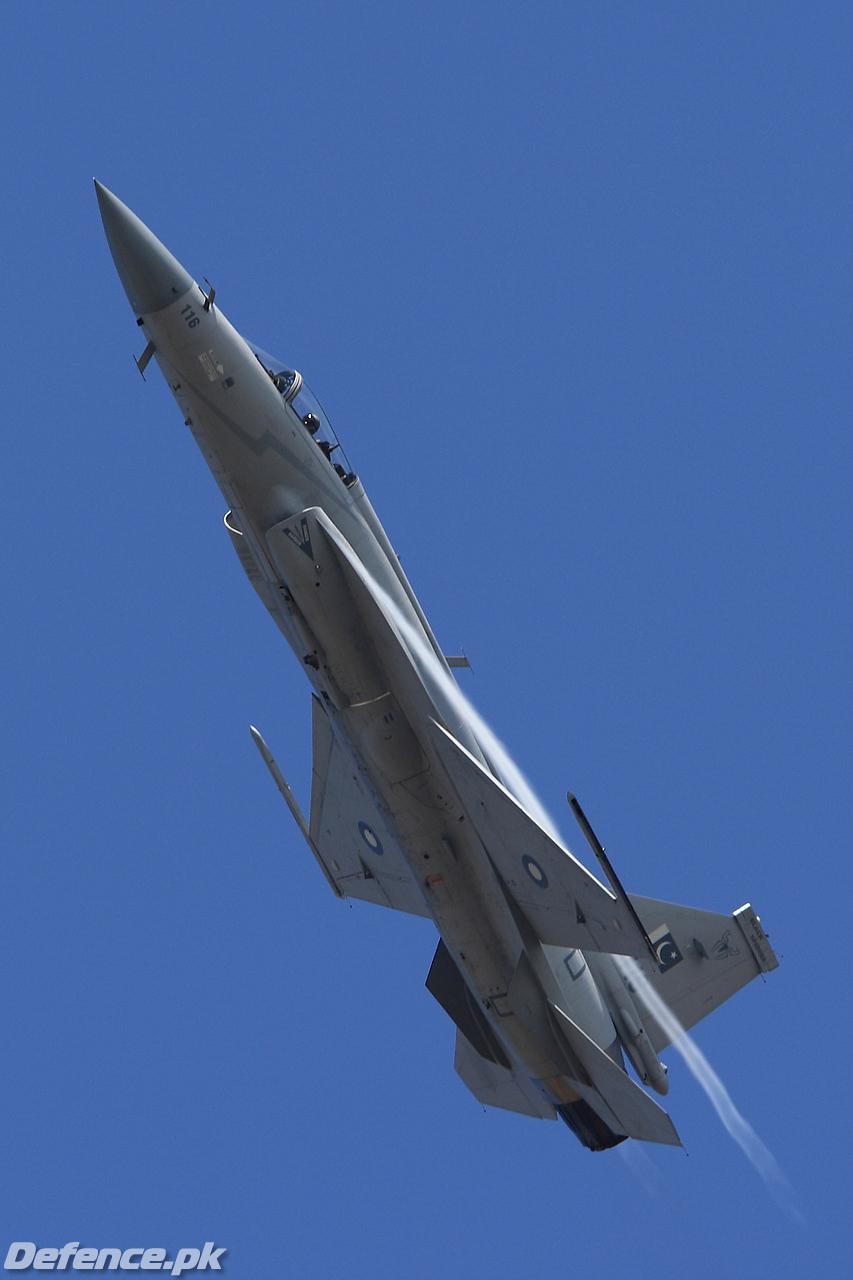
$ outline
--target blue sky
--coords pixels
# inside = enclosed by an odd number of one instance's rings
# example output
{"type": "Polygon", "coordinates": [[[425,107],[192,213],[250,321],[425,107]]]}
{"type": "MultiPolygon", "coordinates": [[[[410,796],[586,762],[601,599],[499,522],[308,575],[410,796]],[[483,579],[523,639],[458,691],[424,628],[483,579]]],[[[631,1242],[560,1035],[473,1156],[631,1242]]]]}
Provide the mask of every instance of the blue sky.
{"type": "Polygon", "coordinates": [[[5,504],[1,994],[0,1242],[228,1246],[231,1277],[599,1277],[844,1275],[849,1268],[850,547],[851,11],[847,4],[388,4],[16,6],[7,16],[0,91],[5,127],[5,504]],[[721,911],[753,901],[783,962],[701,1026],[697,1039],[789,1176],[805,1225],[780,1211],[672,1052],[669,1108],[690,1152],[585,1153],[565,1128],[482,1110],[452,1073],[452,1027],[422,987],[435,944],[430,923],[334,901],[255,753],[246,725],[258,722],[303,800],[310,780],[308,685],[240,572],[221,525],[222,501],[160,380],[141,381],[130,360],[141,344],[101,233],[91,175],[115,189],[197,276],[209,275],[232,322],[304,371],[332,417],[443,644],[473,658],[464,685],[559,816],[568,786],[580,796],[630,890],[721,911]]]}

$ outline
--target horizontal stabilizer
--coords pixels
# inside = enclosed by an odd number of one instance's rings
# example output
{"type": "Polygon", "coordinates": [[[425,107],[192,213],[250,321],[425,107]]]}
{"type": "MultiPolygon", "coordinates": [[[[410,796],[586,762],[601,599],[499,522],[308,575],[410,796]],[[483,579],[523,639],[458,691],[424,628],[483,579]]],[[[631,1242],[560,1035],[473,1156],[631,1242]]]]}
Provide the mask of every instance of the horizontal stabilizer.
{"type": "Polygon", "coordinates": [[[484,1059],[471,1045],[461,1031],[457,1031],[454,1066],[460,1077],[475,1097],[484,1105],[491,1106],[536,1118],[555,1119],[555,1110],[528,1078],[522,1074],[484,1059]]]}
{"type": "Polygon", "coordinates": [[[648,955],[645,939],[631,911],[538,824],[500,782],[488,772],[446,729],[431,721],[433,741],[460,798],[502,882],[540,940],[551,945],[635,956],[648,955]]]}
{"type": "Polygon", "coordinates": [[[679,1146],[681,1142],[670,1116],[600,1048],[559,1007],[554,1006],[560,1030],[587,1074],[590,1082],[573,1081],[573,1086],[588,1104],[614,1131],[639,1140],[679,1146]]]}

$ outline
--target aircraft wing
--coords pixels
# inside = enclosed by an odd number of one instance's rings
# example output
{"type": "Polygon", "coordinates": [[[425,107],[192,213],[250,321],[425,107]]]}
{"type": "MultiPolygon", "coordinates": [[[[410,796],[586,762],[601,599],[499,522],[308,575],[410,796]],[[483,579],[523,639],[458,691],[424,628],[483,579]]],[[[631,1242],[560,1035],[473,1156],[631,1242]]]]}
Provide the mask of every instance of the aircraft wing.
{"type": "Polygon", "coordinates": [[[344,896],[358,898],[416,915],[430,916],[423,897],[354,760],[336,738],[321,702],[315,697],[313,701],[313,768],[309,836],[328,876],[344,896]]]}
{"type": "Polygon", "coordinates": [[[433,740],[455,788],[509,896],[520,909],[542,943],[639,957],[648,954],[645,940],[630,911],[576,859],[541,828],[513,796],[447,730],[432,721],[433,740]]]}

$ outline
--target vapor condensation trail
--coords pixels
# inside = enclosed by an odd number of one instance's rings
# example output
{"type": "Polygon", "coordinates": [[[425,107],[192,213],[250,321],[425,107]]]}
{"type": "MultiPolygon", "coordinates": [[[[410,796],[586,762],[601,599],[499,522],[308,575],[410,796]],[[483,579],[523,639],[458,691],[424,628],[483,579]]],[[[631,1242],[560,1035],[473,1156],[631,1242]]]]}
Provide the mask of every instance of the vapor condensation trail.
{"type": "Polygon", "coordinates": [[[509,790],[533,819],[557,842],[561,841],[556,825],[504,744],[465,695],[455,680],[441,663],[424,634],[416,628],[402,612],[398,605],[364,567],[353,558],[350,562],[379,601],[381,608],[410,650],[432,674],[460,719],[472,732],[509,790]]]}
{"type": "MultiPolygon", "coordinates": [[[[632,958],[621,956],[615,958],[629,982],[634,986],[708,1098],[727,1132],[741,1149],[781,1206],[801,1223],[804,1219],[794,1200],[794,1193],[777,1160],[736,1107],[726,1087],[699,1047],[683,1027],[632,958]]],[[[412,652],[427,668],[442,688],[459,718],[468,726],[496,767],[506,785],[529,814],[559,843],[560,836],[546,809],[502,742],[464,694],[454,679],[441,663],[424,635],[404,615],[398,605],[353,556],[350,562],[377,598],[385,614],[412,652]]]]}
{"type": "Polygon", "coordinates": [[[702,1051],[631,957],[619,956],[614,959],[627,980],[636,990],[679,1054],[713,1106],[725,1129],[745,1154],[779,1203],[800,1222],[804,1219],[794,1200],[794,1193],[777,1160],[735,1105],[723,1082],[702,1051]]]}

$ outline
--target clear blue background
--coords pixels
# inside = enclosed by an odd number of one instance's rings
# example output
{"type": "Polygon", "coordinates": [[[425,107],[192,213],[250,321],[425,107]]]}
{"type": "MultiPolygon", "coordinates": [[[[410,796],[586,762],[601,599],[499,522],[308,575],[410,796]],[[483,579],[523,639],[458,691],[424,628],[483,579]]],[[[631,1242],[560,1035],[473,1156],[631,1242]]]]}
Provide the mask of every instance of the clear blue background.
{"type": "Polygon", "coordinates": [[[234,1280],[292,1277],[776,1277],[848,1274],[850,1263],[850,683],[851,7],[844,3],[414,4],[10,5],[2,54],[4,434],[2,928],[0,1239],[107,1246],[226,1244],[234,1280]],[[564,1128],[482,1110],[452,1073],[452,1026],[422,987],[435,942],[430,923],[334,901],[255,753],[246,724],[259,722],[303,800],[309,788],[309,695],[303,676],[245,581],[221,525],[223,503],[158,374],[143,384],[130,358],[142,346],[104,241],[90,180],[95,174],[130,204],[198,278],[209,275],[235,324],[303,370],[331,414],[443,643],[474,660],[462,681],[562,819],[567,786],[579,793],[629,889],[723,911],[753,900],[784,962],[702,1025],[698,1039],[791,1179],[805,1226],[780,1211],[672,1052],[670,1109],[690,1153],[646,1148],[592,1156],[564,1128]]]}

